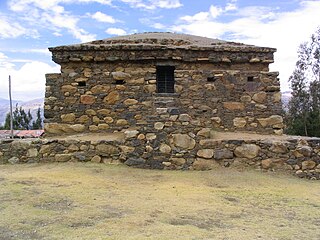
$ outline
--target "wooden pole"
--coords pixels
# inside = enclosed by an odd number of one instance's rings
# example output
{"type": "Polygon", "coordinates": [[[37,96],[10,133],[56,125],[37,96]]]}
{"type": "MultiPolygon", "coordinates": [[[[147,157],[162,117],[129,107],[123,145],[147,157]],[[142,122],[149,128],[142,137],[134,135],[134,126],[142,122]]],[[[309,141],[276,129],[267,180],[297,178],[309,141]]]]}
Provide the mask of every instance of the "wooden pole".
{"type": "Polygon", "coordinates": [[[10,128],[11,132],[10,137],[13,138],[13,116],[12,103],[11,88],[11,77],[9,74],[9,93],[10,109],[10,128]]]}

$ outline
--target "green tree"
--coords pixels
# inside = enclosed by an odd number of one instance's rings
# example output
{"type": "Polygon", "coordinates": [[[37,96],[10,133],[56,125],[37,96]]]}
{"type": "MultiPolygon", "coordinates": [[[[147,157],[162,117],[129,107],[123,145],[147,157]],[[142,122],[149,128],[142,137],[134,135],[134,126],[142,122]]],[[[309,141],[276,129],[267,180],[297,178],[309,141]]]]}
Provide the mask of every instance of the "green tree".
{"type": "Polygon", "coordinates": [[[310,136],[320,136],[320,28],[311,36],[310,41],[300,45],[298,52],[298,59],[295,70],[289,78],[290,86],[292,90],[292,97],[289,103],[289,108],[287,116],[287,132],[290,134],[310,136]]]}
{"type": "Polygon", "coordinates": [[[33,120],[32,127],[32,129],[41,129],[43,128],[42,123],[41,113],[41,109],[39,108],[38,107],[37,114],[37,118],[34,122],[33,120]]]}
{"type": "MultiPolygon", "coordinates": [[[[13,112],[13,129],[20,130],[28,130],[32,129],[32,116],[30,110],[26,113],[24,109],[20,106],[19,108],[17,103],[15,110],[13,112]]],[[[4,127],[4,129],[10,130],[10,116],[9,112],[6,116],[4,127]]]]}

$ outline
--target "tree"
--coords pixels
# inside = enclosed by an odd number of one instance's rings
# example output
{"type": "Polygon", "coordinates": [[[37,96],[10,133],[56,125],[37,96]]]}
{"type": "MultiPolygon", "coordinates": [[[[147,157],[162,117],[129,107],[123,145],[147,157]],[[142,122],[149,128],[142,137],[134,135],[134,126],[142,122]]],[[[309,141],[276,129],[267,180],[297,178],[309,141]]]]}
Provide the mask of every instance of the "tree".
{"type": "Polygon", "coordinates": [[[292,88],[292,97],[289,103],[289,107],[287,119],[288,133],[290,134],[310,136],[320,136],[320,26],[315,33],[311,37],[310,41],[300,45],[298,52],[298,60],[296,63],[296,67],[289,79],[291,90],[292,88]]]}
{"type": "Polygon", "coordinates": [[[37,118],[34,122],[33,120],[32,127],[32,129],[41,129],[43,128],[42,123],[41,113],[41,109],[39,108],[38,107],[37,114],[37,118]]]}
{"type": "MultiPolygon", "coordinates": [[[[26,113],[24,109],[20,106],[19,108],[17,103],[15,110],[13,112],[13,128],[17,130],[24,130],[22,129],[28,130],[32,129],[32,123],[31,125],[32,117],[30,110],[26,113]]],[[[10,116],[9,112],[6,116],[4,127],[4,129],[10,130],[10,116]]]]}

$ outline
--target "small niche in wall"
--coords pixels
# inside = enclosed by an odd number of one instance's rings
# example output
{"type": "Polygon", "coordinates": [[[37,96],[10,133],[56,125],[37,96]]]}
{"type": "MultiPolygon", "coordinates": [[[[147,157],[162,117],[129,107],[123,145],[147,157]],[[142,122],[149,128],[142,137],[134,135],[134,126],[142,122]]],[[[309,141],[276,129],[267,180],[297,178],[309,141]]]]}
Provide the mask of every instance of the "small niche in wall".
{"type": "Polygon", "coordinates": [[[121,85],[125,84],[125,81],[124,80],[116,80],[112,83],[117,85],[121,85]]]}
{"type": "Polygon", "coordinates": [[[86,86],[86,82],[84,81],[80,81],[79,83],[78,81],[78,86],[81,87],[85,87],[86,86]]]}
{"type": "Polygon", "coordinates": [[[248,76],[247,78],[247,82],[254,82],[254,77],[252,76],[248,76]]]}
{"type": "Polygon", "coordinates": [[[217,78],[213,76],[209,76],[211,77],[207,77],[207,82],[216,82],[217,78]]]}

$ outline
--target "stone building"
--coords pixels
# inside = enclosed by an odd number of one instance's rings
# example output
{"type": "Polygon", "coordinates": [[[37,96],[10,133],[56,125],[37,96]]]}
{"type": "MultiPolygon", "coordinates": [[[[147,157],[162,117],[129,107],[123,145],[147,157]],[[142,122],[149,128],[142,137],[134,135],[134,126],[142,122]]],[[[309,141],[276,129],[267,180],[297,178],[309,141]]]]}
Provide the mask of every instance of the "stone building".
{"type": "Polygon", "coordinates": [[[187,134],[198,137],[200,131],[220,130],[225,131],[248,131],[272,134],[281,134],[283,126],[281,114],[281,98],[278,72],[269,72],[269,64],[273,62],[273,55],[275,49],[182,34],[166,33],[143,33],[105,39],[87,43],[49,48],[53,56],[53,61],[61,66],[61,74],[46,74],[45,125],[46,135],[81,133],[79,132],[110,132],[131,130],[143,135],[154,134],[160,139],[169,139],[174,134],[187,134]]]}

